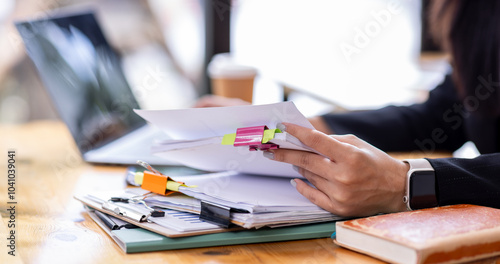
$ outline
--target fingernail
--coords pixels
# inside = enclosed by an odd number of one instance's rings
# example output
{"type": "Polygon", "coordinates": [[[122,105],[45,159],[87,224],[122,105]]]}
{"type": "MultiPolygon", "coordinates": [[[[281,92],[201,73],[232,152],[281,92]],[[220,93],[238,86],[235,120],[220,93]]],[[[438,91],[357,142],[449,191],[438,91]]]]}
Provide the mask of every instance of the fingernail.
{"type": "Polygon", "coordinates": [[[276,127],[282,131],[282,132],[286,132],[286,126],[284,124],[280,123],[278,123],[276,127]]]}
{"type": "Polygon", "coordinates": [[[295,165],[292,166],[293,170],[294,170],[298,172],[299,172],[299,167],[295,165]]]}
{"type": "Polygon", "coordinates": [[[274,160],[274,153],[269,151],[264,151],[263,154],[263,156],[269,159],[274,160]]]}
{"type": "Polygon", "coordinates": [[[290,182],[293,187],[296,188],[296,184],[297,185],[295,181],[295,179],[292,179],[290,182]]]}

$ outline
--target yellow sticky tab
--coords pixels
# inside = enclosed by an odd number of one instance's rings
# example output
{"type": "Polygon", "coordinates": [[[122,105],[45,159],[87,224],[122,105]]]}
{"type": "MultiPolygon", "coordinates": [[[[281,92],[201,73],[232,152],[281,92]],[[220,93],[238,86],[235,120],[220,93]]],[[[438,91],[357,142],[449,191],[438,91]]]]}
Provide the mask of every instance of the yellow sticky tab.
{"type": "Polygon", "coordinates": [[[179,191],[179,187],[181,186],[186,187],[186,185],[185,184],[173,181],[167,181],[166,188],[168,190],[174,191],[178,192],[179,191]]]}
{"type": "Polygon", "coordinates": [[[231,133],[233,134],[227,134],[223,136],[222,143],[220,144],[225,145],[234,145],[234,144],[236,137],[236,133],[231,133]]]}
{"type": "Polygon", "coordinates": [[[276,132],[277,133],[281,133],[280,129],[275,128],[277,129],[272,129],[264,130],[263,136],[262,143],[267,143],[272,139],[274,138],[276,132]]]}
{"type": "Polygon", "coordinates": [[[143,172],[135,172],[134,177],[134,182],[139,185],[142,185],[144,175],[143,172]]]}

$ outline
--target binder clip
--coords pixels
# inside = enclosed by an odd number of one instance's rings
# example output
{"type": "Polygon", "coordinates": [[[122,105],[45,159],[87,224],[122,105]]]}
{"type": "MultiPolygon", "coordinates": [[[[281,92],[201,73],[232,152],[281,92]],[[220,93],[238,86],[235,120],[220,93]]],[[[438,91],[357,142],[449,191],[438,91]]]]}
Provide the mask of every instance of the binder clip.
{"type": "Polygon", "coordinates": [[[222,142],[223,145],[245,146],[249,146],[249,150],[252,151],[262,150],[263,151],[271,149],[277,149],[280,147],[276,144],[268,143],[273,138],[275,133],[281,133],[280,129],[269,129],[264,124],[263,126],[259,126],[240,128],[237,129],[236,133],[224,135],[222,142]]]}
{"type": "Polygon", "coordinates": [[[117,205],[112,202],[108,201],[103,203],[102,206],[103,209],[110,211],[129,219],[133,220],[137,222],[143,222],[147,221],[148,216],[130,209],[117,205]]]}
{"type": "Polygon", "coordinates": [[[140,204],[147,208],[150,212],[151,213],[147,216],[156,217],[163,217],[165,216],[165,212],[164,211],[155,209],[147,205],[144,199],[132,198],[112,197],[111,196],[110,202],[115,202],[113,203],[120,202],[134,204],[140,204]]]}
{"type": "Polygon", "coordinates": [[[233,208],[223,205],[213,203],[208,201],[200,200],[201,208],[200,212],[199,219],[219,226],[224,228],[228,228],[231,224],[231,213],[249,213],[248,211],[241,209],[233,208]]]}
{"type": "Polygon", "coordinates": [[[183,182],[175,181],[169,177],[163,174],[144,161],[138,160],[137,163],[146,169],[143,173],[135,173],[134,179],[135,183],[141,186],[141,188],[157,194],[166,195],[179,191],[179,187],[195,187],[193,186],[188,186],[183,182]]]}
{"type": "Polygon", "coordinates": [[[216,205],[216,204],[201,200],[201,208],[200,212],[199,219],[219,226],[224,228],[228,228],[231,222],[230,215],[231,208],[226,206],[220,205],[216,205]]]}

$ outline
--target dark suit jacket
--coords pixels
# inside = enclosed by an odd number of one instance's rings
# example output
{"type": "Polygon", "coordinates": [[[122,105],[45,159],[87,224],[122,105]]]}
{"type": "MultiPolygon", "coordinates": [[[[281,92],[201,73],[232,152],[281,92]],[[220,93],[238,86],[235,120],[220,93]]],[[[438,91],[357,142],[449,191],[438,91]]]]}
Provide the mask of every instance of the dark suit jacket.
{"type": "Polygon", "coordinates": [[[378,110],[324,115],[324,119],[336,134],[353,134],[385,151],[422,151],[428,153],[438,150],[453,151],[457,149],[467,141],[473,141],[482,155],[475,159],[458,159],[454,158],[436,159],[428,159],[436,171],[438,203],[442,205],[468,203],[495,207],[500,208],[500,117],[484,117],[479,114],[476,107],[485,96],[492,96],[487,92],[499,88],[488,79],[483,79],[478,87],[478,97],[470,97],[465,100],[471,105],[465,108],[458,96],[450,76],[447,76],[443,83],[430,92],[429,98],[425,103],[408,106],[390,106],[378,110]]]}

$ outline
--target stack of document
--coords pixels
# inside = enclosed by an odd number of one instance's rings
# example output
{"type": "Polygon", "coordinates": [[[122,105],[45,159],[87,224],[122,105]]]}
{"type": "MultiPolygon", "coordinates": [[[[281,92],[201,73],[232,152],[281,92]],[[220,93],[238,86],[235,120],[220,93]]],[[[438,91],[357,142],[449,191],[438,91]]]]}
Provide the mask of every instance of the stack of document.
{"type": "MultiPolygon", "coordinates": [[[[249,151],[248,146],[235,147],[231,145],[221,145],[223,135],[235,133],[238,128],[258,126],[266,126],[270,129],[275,129],[278,123],[287,122],[314,129],[310,123],[299,111],[291,101],[273,104],[207,108],[200,108],[169,110],[135,110],[135,112],[153,125],[159,128],[172,139],[154,144],[151,149],[154,154],[190,167],[206,171],[237,171],[241,173],[278,176],[301,177],[297,172],[292,169],[292,165],[273,161],[263,157],[261,151],[249,151]]],[[[287,133],[276,133],[274,138],[268,142],[276,144],[281,148],[294,149],[314,152],[315,151],[301,143],[298,139],[287,133]]]]}
{"type": "MultiPolygon", "coordinates": [[[[282,177],[275,177],[241,174],[234,172],[223,172],[210,174],[182,177],[176,177],[176,179],[184,182],[189,186],[193,185],[198,186],[193,188],[187,187],[180,187],[179,191],[191,197],[214,204],[225,206],[240,211],[245,211],[246,213],[237,212],[231,213],[231,218],[232,222],[246,228],[258,228],[264,226],[273,226],[287,224],[296,224],[316,222],[331,221],[340,219],[341,218],[328,212],[315,205],[299,193],[290,183],[290,179],[282,177]]],[[[154,198],[157,202],[162,201],[168,202],[169,196],[159,197],[154,198]]]]}
{"type": "MultiPolygon", "coordinates": [[[[297,191],[290,183],[290,179],[282,177],[275,177],[239,174],[235,172],[223,172],[198,175],[175,177],[175,180],[184,181],[186,185],[195,187],[180,187],[179,192],[168,196],[158,195],[148,195],[144,201],[151,207],[163,208],[168,214],[166,218],[158,218],[150,217],[149,220],[159,225],[181,232],[218,230],[219,226],[198,220],[198,216],[201,212],[201,201],[233,209],[230,214],[231,222],[245,228],[259,228],[265,226],[273,226],[292,225],[339,220],[341,218],[318,207],[301,195],[297,191]]],[[[111,191],[87,194],[86,197],[100,204],[104,203],[112,197],[128,198],[141,196],[149,192],[140,188],[130,188],[123,191],[111,191]]],[[[121,206],[144,214],[148,214],[148,209],[139,204],[124,204],[121,206]]]]}
{"type": "MultiPolygon", "coordinates": [[[[157,155],[193,168],[220,173],[182,177],[175,177],[175,180],[184,182],[189,186],[195,185],[197,188],[179,187],[180,192],[196,199],[236,210],[231,212],[231,221],[246,228],[338,220],[340,218],[318,207],[301,195],[297,191],[290,183],[290,178],[303,177],[288,164],[264,158],[261,151],[250,151],[248,146],[221,145],[224,135],[235,133],[237,129],[264,126],[270,129],[276,128],[279,123],[287,122],[314,129],[310,123],[290,101],[276,104],[170,110],[134,110],[142,117],[153,125],[161,129],[171,140],[159,142],[152,146],[152,152],[157,155]]],[[[269,142],[277,145],[282,148],[316,152],[286,132],[276,133],[269,142]]],[[[200,205],[182,205],[173,201],[168,196],[147,198],[155,205],[200,213],[200,205]]]]}
{"type": "MultiPolygon", "coordinates": [[[[307,119],[300,113],[292,102],[265,105],[155,111],[135,110],[139,115],[165,132],[172,139],[156,143],[152,148],[152,153],[193,168],[215,172],[202,175],[174,176],[172,180],[185,183],[176,189],[177,193],[166,195],[153,194],[140,188],[129,188],[124,190],[93,193],[74,196],[92,209],[131,223],[148,230],[171,238],[204,235],[225,232],[236,230],[269,227],[278,227],[334,221],[342,218],[320,208],[301,195],[290,183],[290,178],[303,177],[288,164],[264,158],[261,151],[249,151],[253,147],[246,146],[222,145],[223,136],[234,133],[240,128],[251,129],[255,127],[273,130],[279,123],[288,122],[314,129],[307,119]]],[[[288,133],[275,131],[271,139],[265,142],[258,140],[258,144],[275,144],[282,148],[316,152],[288,133]]],[[[107,230],[117,243],[130,240],[117,238],[119,233],[125,236],[131,232],[140,232],[127,230],[107,230]]],[[[313,233],[303,236],[293,236],[293,239],[317,237],[313,233]]],[[[284,238],[280,237],[271,238],[278,240],[284,238]]]]}
{"type": "MultiPolygon", "coordinates": [[[[201,221],[200,221],[195,209],[193,212],[188,212],[191,210],[184,210],[184,205],[183,205],[180,211],[171,209],[167,210],[163,210],[167,214],[163,217],[149,217],[148,221],[163,227],[177,231],[181,233],[188,233],[198,231],[202,232],[220,230],[221,228],[213,224],[201,221]]],[[[84,198],[94,201],[99,205],[97,209],[101,209],[103,204],[113,197],[130,198],[147,193],[149,192],[139,188],[131,188],[131,189],[91,193],[84,196],[84,198]]],[[[120,207],[130,209],[131,211],[140,213],[146,215],[150,212],[147,208],[140,204],[120,203],[120,207]]],[[[183,204],[188,205],[194,202],[200,202],[195,199],[183,196],[184,200],[183,204]]],[[[125,220],[131,223],[138,224],[132,220],[126,218],[125,220]]],[[[161,206],[164,208],[170,208],[170,206],[161,206]]]]}
{"type": "Polygon", "coordinates": [[[140,228],[136,228],[117,218],[112,216],[106,216],[95,210],[87,208],[88,214],[117,244],[126,253],[193,248],[256,243],[283,241],[330,237],[335,230],[335,224],[327,222],[323,223],[277,228],[263,228],[256,230],[240,230],[232,232],[224,232],[212,234],[178,237],[165,236],[140,228]]]}
{"type": "MultiPolygon", "coordinates": [[[[290,178],[301,177],[289,164],[278,162],[264,158],[261,151],[250,151],[249,146],[221,145],[224,135],[233,134],[242,127],[245,132],[258,126],[264,132],[264,126],[272,130],[276,128],[278,123],[288,122],[312,129],[313,125],[300,113],[292,102],[274,104],[227,107],[171,110],[135,110],[139,115],[165,132],[172,139],[153,145],[152,149],[155,154],[197,169],[215,172],[207,174],[174,177],[174,181],[185,182],[185,187],[178,187],[178,193],[173,195],[148,195],[144,200],[147,206],[142,203],[109,203],[111,197],[140,197],[147,192],[139,188],[132,188],[120,193],[107,193],[89,194],[77,197],[88,205],[98,210],[117,213],[119,218],[132,221],[135,217],[127,217],[126,212],[140,218],[139,222],[144,223],[147,228],[155,229],[150,224],[166,228],[164,235],[191,235],[200,232],[221,232],[221,227],[210,223],[226,226],[232,223],[244,228],[260,228],[266,226],[280,226],[332,221],[340,218],[320,208],[301,195],[290,183],[290,178]],[[151,217],[152,207],[164,209],[167,214],[163,217],[151,217]]],[[[268,142],[282,148],[316,152],[286,132],[276,131],[268,142]]]]}

